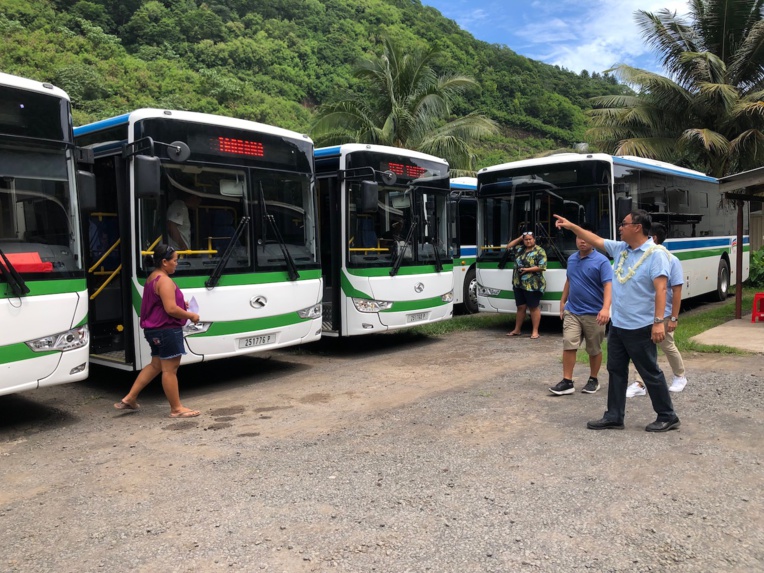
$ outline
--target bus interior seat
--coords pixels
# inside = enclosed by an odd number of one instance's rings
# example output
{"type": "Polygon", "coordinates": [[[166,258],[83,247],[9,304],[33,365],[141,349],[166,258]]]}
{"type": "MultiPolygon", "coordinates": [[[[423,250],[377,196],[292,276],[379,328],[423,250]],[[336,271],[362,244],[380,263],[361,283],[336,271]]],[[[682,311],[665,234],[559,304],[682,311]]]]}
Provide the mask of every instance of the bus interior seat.
{"type": "Polygon", "coordinates": [[[357,230],[356,235],[358,248],[375,248],[377,245],[377,235],[374,228],[374,222],[371,217],[358,215],[356,226],[357,230]]]}

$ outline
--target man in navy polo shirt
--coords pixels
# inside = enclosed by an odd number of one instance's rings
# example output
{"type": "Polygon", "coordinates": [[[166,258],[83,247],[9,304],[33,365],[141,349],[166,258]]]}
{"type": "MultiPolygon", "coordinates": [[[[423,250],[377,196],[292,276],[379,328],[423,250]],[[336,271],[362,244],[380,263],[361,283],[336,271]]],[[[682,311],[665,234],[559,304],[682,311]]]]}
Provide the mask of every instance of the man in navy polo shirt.
{"type": "MultiPolygon", "coordinates": [[[[602,342],[605,337],[605,328],[610,316],[613,270],[607,257],[597,251],[581,237],[576,237],[577,252],[569,256],[567,263],[566,280],[560,302],[560,315],[563,322],[563,379],[556,385],[548,389],[551,393],[557,395],[566,395],[575,393],[573,378],[577,350],[585,340],[591,374],[581,392],[592,394],[599,390],[598,375],[602,360],[602,342]]],[[[585,230],[593,232],[592,226],[585,222],[580,227],[585,230]]]]}
{"type": "Polygon", "coordinates": [[[587,428],[595,430],[624,428],[624,423],[629,360],[633,362],[643,379],[657,416],[656,420],[645,427],[647,432],[665,432],[679,427],[680,421],[675,413],[664,375],[657,362],[657,346],[665,337],[664,312],[669,271],[669,260],[664,247],[655,244],[650,236],[652,222],[649,214],[643,210],[635,210],[626,215],[620,225],[621,241],[605,240],[594,233],[583,229],[560,216],[555,215],[557,228],[568,229],[595,247],[605,250],[614,260],[612,320],[608,341],[608,360],[607,367],[609,375],[608,408],[601,419],[588,422],[587,428]]]}

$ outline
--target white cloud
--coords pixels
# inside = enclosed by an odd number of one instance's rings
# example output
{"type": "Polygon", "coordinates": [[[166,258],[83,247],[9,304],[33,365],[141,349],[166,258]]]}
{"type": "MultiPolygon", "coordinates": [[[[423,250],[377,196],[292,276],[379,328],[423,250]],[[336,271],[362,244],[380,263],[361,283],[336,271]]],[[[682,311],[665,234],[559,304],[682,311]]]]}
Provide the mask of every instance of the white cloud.
{"type": "Polygon", "coordinates": [[[423,0],[425,4],[434,5],[447,17],[453,19],[466,31],[487,42],[504,44],[514,51],[530,58],[578,72],[584,70],[601,72],[619,63],[661,71],[652,51],[643,39],[634,19],[634,13],[639,9],[654,13],[665,8],[682,15],[688,11],[688,0],[423,0]]]}
{"type": "Polygon", "coordinates": [[[524,29],[518,30],[517,34],[528,44],[524,52],[529,57],[566,68],[576,72],[586,69],[590,71],[602,71],[620,63],[650,68],[658,71],[658,65],[650,48],[643,39],[634,19],[634,13],[640,9],[650,12],[655,12],[663,8],[677,11],[681,15],[687,12],[687,2],[683,0],[622,0],[615,2],[611,0],[588,1],[584,8],[580,2],[555,3],[555,12],[560,15],[551,21],[535,24],[524,29]]]}

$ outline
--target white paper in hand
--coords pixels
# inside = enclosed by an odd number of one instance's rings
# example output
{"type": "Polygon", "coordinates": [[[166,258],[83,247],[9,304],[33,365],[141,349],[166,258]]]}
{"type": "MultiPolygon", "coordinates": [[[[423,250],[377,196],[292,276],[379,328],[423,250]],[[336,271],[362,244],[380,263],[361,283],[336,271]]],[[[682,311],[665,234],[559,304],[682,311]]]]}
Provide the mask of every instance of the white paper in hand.
{"type": "MultiPolygon", "coordinates": [[[[189,312],[199,314],[199,307],[198,303],[195,298],[196,297],[192,297],[188,304],[188,309],[187,309],[189,312]]],[[[192,320],[188,319],[186,325],[187,326],[192,324],[192,320]]]]}

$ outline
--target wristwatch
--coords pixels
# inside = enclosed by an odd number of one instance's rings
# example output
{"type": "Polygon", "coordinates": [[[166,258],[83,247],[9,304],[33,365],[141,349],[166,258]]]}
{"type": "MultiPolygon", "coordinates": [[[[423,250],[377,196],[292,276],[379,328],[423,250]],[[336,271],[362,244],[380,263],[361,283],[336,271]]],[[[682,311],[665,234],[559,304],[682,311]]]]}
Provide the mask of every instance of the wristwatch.
{"type": "Polygon", "coordinates": [[[674,316],[671,316],[669,321],[675,323],[678,322],[678,317],[674,316]]]}
{"type": "Polygon", "coordinates": [[[654,317],[654,324],[661,324],[664,322],[664,318],[662,317],[654,317]]]}

